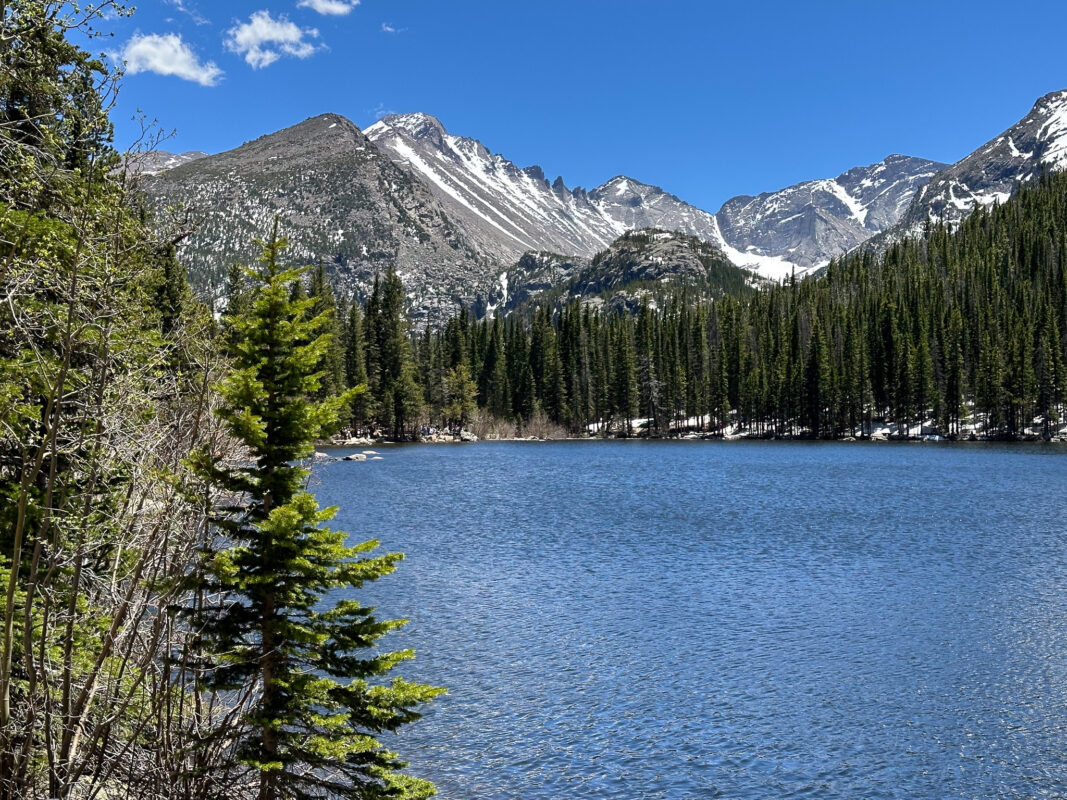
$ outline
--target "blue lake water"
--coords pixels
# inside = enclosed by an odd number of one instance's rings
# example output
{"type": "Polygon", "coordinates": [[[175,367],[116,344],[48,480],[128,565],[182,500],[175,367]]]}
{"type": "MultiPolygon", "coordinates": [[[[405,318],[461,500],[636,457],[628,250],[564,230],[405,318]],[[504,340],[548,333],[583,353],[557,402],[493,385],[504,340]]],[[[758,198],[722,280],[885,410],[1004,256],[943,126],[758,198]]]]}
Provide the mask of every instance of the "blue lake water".
{"type": "Polygon", "coordinates": [[[992,445],[645,442],[563,442],[379,448],[383,461],[317,466],[314,487],[322,503],[341,506],[335,526],[408,554],[397,572],[357,594],[387,615],[411,618],[409,627],[387,639],[392,648],[414,646],[419,654],[399,674],[450,688],[421,721],[385,741],[412,762],[409,771],[437,782],[442,800],[612,798],[1048,798],[1067,795],[1067,447],[992,445]]]}

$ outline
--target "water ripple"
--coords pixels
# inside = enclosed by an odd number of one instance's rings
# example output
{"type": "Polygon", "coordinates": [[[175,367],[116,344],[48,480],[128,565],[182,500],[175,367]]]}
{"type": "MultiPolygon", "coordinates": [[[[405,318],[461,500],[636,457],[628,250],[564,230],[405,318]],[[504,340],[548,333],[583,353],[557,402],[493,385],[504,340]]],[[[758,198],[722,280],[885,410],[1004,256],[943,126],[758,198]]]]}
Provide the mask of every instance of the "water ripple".
{"type": "Polygon", "coordinates": [[[395,742],[415,772],[437,782],[443,800],[598,798],[1030,798],[1067,796],[1067,552],[1060,496],[1067,471],[1065,452],[1049,447],[667,443],[559,443],[389,449],[380,463],[333,463],[316,469],[320,501],[341,506],[337,526],[408,555],[398,573],[365,590],[360,598],[413,621],[390,644],[418,648],[418,658],[403,675],[448,686],[451,693],[395,742]]]}

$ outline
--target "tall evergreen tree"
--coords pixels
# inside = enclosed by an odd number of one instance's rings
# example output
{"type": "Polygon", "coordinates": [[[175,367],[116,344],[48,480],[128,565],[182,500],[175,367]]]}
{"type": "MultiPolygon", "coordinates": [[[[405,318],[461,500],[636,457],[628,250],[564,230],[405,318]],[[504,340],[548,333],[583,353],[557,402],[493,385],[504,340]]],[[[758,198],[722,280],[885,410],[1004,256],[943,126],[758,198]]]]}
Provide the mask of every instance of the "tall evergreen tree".
{"type": "Polygon", "coordinates": [[[345,380],[348,388],[364,387],[364,391],[360,392],[353,398],[350,408],[350,421],[355,428],[361,428],[370,422],[373,405],[368,386],[368,378],[366,364],[366,350],[363,326],[363,319],[358,302],[354,298],[347,315],[345,334],[345,380]]]}
{"type": "Polygon", "coordinates": [[[299,282],[300,271],[280,268],[277,258],[285,243],[274,235],[265,245],[258,269],[249,271],[251,308],[231,321],[236,339],[233,370],[221,389],[224,402],[219,412],[230,433],[248,449],[246,459],[224,464],[205,452],[198,463],[206,483],[236,499],[218,510],[214,520],[229,546],[216,555],[202,591],[220,599],[199,616],[206,648],[218,656],[206,679],[213,688],[248,697],[243,728],[226,733],[234,739],[239,759],[258,774],[260,800],[321,797],[356,798],[427,797],[431,786],[397,772],[404,765],[374,737],[419,717],[415,709],[440,691],[395,678],[389,687],[369,683],[412,655],[411,651],[359,653],[404,622],[377,620],[370,609],[351,599],[327,600],[327,592],[356,588],[394,570],[401,554],[369,555],[377,542],[347,546],[344,533],[324,527],[335,509],[321,509],[304,487],[308,473],[298,461],[310,455],[312,442],[334,427],[346,397],[311,400],[319,392],[322,364],[330,346],[327,317],[310,315],[313,300],[291,298],[291,287],[299,282]]]}

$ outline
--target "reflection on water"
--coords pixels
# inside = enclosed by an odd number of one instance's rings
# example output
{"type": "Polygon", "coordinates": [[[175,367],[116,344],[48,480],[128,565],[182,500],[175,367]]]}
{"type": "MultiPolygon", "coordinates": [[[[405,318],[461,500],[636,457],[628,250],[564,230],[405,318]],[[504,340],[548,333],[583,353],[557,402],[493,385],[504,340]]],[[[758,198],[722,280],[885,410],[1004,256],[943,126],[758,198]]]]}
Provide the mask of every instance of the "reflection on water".
{"type": "Polygon", "coordinates": [[[970,446],[576,442],[392,448],[380,462],[334,463],[315,468],[320,501],[342,507],[335,525],[408,554],[398,573],[364,590],[359,599],[413,621],[389,645],[417,647],[419,656],[401,674],[451,688],[426,717],[392,742],[412,763],[411,771],[436,781],[443,800],[606,798],[1029,798],[1067,795],[1067,522],[1062,499],[1067,480],[1067,449],[1041,446],[970,446]]]}

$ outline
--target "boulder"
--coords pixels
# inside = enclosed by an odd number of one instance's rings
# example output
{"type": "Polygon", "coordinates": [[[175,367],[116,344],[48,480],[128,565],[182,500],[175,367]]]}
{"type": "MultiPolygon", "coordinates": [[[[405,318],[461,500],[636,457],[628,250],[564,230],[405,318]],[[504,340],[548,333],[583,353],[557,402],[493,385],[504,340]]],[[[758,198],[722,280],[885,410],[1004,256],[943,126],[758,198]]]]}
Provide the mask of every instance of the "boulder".
{"type": "Polygon", "coordinates": [[[464,430],[460,432],[460,440],[464,442],[478,442],[478,437],[474,434],[468,431],[464,430]]]}
{"type": "Polygon", "coordinates": [[[352,454],[345,456],[343,460],[348,461],[367,461],[367,456],[361,453],[358,454],[352,454]]]}

